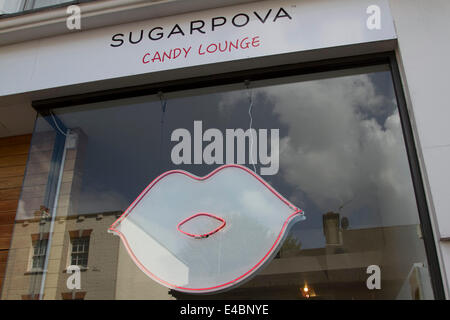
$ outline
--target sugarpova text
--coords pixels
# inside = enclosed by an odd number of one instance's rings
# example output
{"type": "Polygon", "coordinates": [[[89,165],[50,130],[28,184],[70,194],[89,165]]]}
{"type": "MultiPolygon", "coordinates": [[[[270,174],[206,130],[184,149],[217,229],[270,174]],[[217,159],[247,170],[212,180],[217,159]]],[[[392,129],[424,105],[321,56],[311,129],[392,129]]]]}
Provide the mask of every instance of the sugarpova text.
{"type": "Polygon", "coordinates": [[[148,31],[142,29],[137,32],[130,31],[127,36],[123,33],[117,33],[112,36],[112,43],[110,43],[110,47],[119,47],[126,43],[133,44],[137,44],[144,40],[149,40],[156,41],[165,38],[169,39],[173,36],[181,36],[192,35],[195,33],[204,34],[218,30],[223,26],[229,24],[237,28],[245,27],[253,17],[262,24],[269,22],[275,23],[281,19],[287,19],[291,20],[292,18],[284,8],[280,7],[278,10],[274,9],[270,9],[264,12],[260,11],[254,11],[250,14],[244,13],[237,13],[230,19],[222,16],[214,17],[207,21],[201,19],[190,21],[188,27],[181,27],[180,24],[175,24],[170,28],[166,29],[160,26],[154,27],[148,31]]]}
{"type": "Polygon", "coordinates": [[[278,173],[279,167],[279,129],[270,129],[270,146],[268,143],[268,129],[248,129],[245,131],[239,128],[235,129],[226,129],[224,135],[220,129],[210,128],[203,132],[203,128],[202,121],[194,121],[193,136],[192,138],[190,131],[184,128],[175,129],[171,135],[171,141],[178,142],[172,149],[171,154],[171,160],[175,165],[186,164],[234,164],[254,164],[260,166],[259,175],[274,175],[278,173]],[[204,142],[209,142],[205,147],[204,142]]]}

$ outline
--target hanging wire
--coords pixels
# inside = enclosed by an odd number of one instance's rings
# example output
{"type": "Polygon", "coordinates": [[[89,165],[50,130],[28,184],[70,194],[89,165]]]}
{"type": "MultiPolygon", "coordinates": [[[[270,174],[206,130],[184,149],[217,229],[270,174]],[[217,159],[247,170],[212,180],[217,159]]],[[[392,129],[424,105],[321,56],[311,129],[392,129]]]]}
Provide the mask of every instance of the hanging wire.
{"type": "Polygon", "coordinates": [[[164,129],[165,111],[166,113],[167,100],[166,100],[162,91],[161,90],[158,94],[160,100],[162,112],[161,114],[160,129],[160,143],[159,158],[160,168],[163,169],[162,157],[163,151],[163,143],[164,129]]]}
{"type": "Polygon", "coordinates": [[[253,93],[251,89],[250,88],[250,82],[249,80],[245,80],[245,85],[247,89],[247,92],[249,100],[249,108],[248,112],[250,120],[249,128],[250,138],[250,160],[253,167],[253,171],[256,172],[255,161],[254,163],[253,154],[253,141],[252,126],[253,120],[252,116],[253,98],[253,93]]]}
{"type": "Polygon", "coordinates": [[[67,136],[67,134],[62,130],[61,129],[58,125],[58,124],[54,116],[53,112],[50,112],[50,114],[52,118],[55,125],[59,132],[65,136],[67,136]]]}

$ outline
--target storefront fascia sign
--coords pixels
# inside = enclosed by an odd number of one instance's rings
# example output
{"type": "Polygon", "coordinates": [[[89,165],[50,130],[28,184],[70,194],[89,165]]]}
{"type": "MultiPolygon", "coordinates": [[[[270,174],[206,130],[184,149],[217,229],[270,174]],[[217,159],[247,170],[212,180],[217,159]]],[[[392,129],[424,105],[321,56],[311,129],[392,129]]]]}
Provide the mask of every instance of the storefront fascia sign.
{"type": "Polygon", "coordinates": [[[289,0],[285,1],[266,1],[209,10],[92,30],[84,31],[7,46],[0,48],[0,95],[6,95],[130,76],[201,65],[346,45],[392,39],[396,36],[387,0],[326,0],[316,1],[289,0]]]}

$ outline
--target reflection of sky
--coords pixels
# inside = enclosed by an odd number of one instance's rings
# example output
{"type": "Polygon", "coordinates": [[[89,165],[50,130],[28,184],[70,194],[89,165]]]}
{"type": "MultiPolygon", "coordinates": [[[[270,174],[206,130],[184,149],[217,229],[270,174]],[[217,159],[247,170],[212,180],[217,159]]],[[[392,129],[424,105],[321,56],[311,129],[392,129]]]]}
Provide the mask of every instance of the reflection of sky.
{"type": "MultiPolygon", "coordinates": [[[[280,129],[280,169],[277,176],[263,176],[279,192],[306,212],[307,220],[296,225],[292,231],[301,240],[303,248],[323,246],[322,215],[329,211],[338,212],[340,205],[347,204],[339,211],[350,220],[350,228],[356,228],[417,223],[417,215],[406,156],[389,72],[378,72],[370,74],[279,85],[254,89],[253,128],[280,129]]],[[[118,103],[113,107],[60,113],[60,117],[68,128],[81,128],[88,138],[83,174],[82,192],[79,207],[81,214],[113,210],[124,210],[157,175],[169,169],[182,169],[201,176],[213,170],[218,165],[173,165],[170,160],[170,151],[176,143],[170,141],[170,133],[177,128],[187,128],[193,137],[193,120],[203,120],[203,131],[209,128],[217,128],[223,132],[228,128],[248,128],[249,124],[247,91],[242,90],[168,99],[161,139],[161,106],[159,101],[139,99],[132,103],[125,101],[118,103]]]]}

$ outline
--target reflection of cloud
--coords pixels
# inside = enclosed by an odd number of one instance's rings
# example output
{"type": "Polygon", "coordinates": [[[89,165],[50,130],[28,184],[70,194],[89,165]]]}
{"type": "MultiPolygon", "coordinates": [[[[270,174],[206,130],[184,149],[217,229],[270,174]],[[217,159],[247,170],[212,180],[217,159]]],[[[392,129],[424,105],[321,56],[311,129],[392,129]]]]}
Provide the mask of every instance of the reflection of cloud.
{"type": "Polygon", "coordinates": [[[280,160],[283,177],[291,184],[299,188],[309,196],[321,210],[337,209],[342,203],[353,199],[352,209],[368,208],[381,214],[384,224],[403,224],[416,222],[417,216],[407,161],[405,154],[398,111],[387,113],[386,104],[392,103],[382,95],[377,94],[374,85],[367,75],[354,76],[278,86],[262,89],[275,104],[274,113],[278,115],[281,122],[289,127],[288,136],[283,138],[280,144],[280,160]],[[412,218],[406,221],[408,214],[412,218]]]}
{"type": "Polygon", "coordinates": [[[218,103],[218,110],[221,116],[221,117],[225,117],[228,119],[232,118],[234,113],[235,113],[238,106],[238,101],[242,101],[244,104],[249,102],[249,96],[250,92],[242,91],[231,91],[226,94],[220,95],[218,103]]]}
{"type": "Polygon", "coordinates": [[[260,211],[265,212],[263,211],[268,209],[267,208],[271,206],[271,204],[267,199],[260,191],[252,190],[244,190],[242,193],[241,198],[239,199],[241,204],[244,209],[244,211],[260,211]]]}

